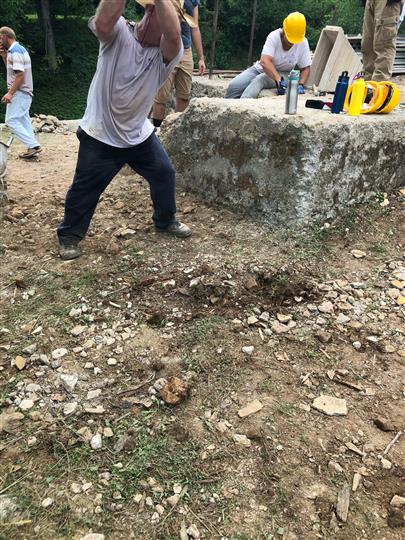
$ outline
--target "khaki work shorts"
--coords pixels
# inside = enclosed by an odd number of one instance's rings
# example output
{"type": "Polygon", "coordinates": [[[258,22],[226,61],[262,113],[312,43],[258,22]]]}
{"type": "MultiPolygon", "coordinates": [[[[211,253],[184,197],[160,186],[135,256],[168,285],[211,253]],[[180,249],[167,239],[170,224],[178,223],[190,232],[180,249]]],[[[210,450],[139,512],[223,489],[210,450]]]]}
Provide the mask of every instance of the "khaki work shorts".
{"type": "Polygon", "coordinates": [[[168,78],[159,90],[155,98],[155,102],[159,104],[166,105],[170,97],[171,91],[174,85],[176,97],[188,101],[191,95],[193,69],[194,65],[191,46],[190,48],[184,50],[184,54],[179,64],[175,68],[168,78]]]}

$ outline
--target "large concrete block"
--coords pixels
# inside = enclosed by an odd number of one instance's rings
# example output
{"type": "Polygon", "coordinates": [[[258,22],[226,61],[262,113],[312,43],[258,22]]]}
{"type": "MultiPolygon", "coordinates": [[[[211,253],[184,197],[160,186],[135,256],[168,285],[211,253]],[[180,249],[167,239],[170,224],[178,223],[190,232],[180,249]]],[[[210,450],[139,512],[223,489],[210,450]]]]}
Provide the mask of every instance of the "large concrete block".
{"type": "Polygon", "coordinates": [[[362,116],[357,118],[304,108],[306,96],[300,96],[298,114],[294,116],[284,115],[284,97],[265,98],[258,100],[229,100],[210,98],[193,99],[185,113],[166,120],[162,127],[161,137],[177,171],[178,183],[184,188],[200,195],[204,200],[226,205],[236,210],[249,212],[272,224],[294,226],[331,218],[350,205],[366,200],[377,191],[389,191],[405,184],[405,112],[400,110],[385,116],[362,116]]]}
{"type": "Polygon", "coordinates": [[[307,86],[311,87],[313,85],[317,86],[320,91],[334,92],[339,76],[343,71],[347,71],[351,78],[364,69],[361,60],[352,47],[342,28],[334,26],[327,26],[322,30],[313,58],[310,76],[308,80],[307,86]]]}

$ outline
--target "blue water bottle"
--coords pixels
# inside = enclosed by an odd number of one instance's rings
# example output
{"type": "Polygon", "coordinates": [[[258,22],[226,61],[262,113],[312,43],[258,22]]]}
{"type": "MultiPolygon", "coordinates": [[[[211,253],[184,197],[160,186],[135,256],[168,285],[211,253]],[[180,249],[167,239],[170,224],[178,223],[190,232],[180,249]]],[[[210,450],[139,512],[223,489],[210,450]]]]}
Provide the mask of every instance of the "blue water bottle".
{"type": "Polygon", "coordinates": [[[331,112],[335,114],[339,114],[343,109],[345,99],[349,84],[349,76],[347,71],[344,71],[339,77],[336,87],[331,112]]]}

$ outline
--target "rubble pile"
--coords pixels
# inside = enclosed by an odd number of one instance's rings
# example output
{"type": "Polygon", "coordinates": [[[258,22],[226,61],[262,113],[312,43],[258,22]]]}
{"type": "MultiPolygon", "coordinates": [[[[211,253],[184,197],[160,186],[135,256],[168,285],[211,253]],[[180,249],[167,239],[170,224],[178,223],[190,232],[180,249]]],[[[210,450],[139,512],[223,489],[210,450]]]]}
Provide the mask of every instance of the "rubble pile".
{"type": "Polygon", "coordinates": [[[32,121],[33,127],[35,133],[66,133],[66,127],[56,116],[40,114],[35,116],[32,121]]]}

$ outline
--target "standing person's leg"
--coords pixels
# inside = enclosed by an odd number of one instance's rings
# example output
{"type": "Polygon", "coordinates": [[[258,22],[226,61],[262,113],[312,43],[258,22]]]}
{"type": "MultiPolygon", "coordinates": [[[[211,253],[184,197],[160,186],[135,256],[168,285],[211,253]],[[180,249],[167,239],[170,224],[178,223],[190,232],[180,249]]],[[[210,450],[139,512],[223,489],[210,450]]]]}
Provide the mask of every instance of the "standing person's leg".
{"type": "Polygon", "coordinates": [[[167,102],[169,101],[177,68],[176,67],[162,86],[159,90],[155,97],[152,112],[152,122],[155,127],[160,127],[161,124],[165,116],[167,102]]]}
{"type": "Polygon", "coordinates": [[[30,95],[20,91],[17,91],[14,95],[11,103],[7,105],[5,122],[17,138],[29,149],[40,148],[40,146],[35,138],[29,113],[32,100],[30,95]]]}
{"type": "Polygon", "coordinates": [[[134,171],[144,177],[149,182],[154,211],[152,218],[157,231],[168,232],[180,237],[186,237],[191,235],[191,230],[186,226],[176,221],[175,184],[175,172],[167,154],[159,140],[154,133],[146,141],[128,151],[128,156],[127,163],[134,171]]]}
{"type": "Polygon", "coordinates": [[[98,202],[101,195],[114,177],[118,173],[125,163],[125,155],[122,149],[114,148],[92,138],[79,128],[77,134],[80,144],[76,170],[72,185],[68,189],[65,204],[65,212],[63,221],[58,227],[57,232],[61,248],[59,253],[63,259],[72,259],[77,257],[81,254],[77,244],[85,237],[98,202]]]}
{"type": "Polygon", "coordinates": [[[375,20],[374,49],[376,56],[374,67],[374,71],[372,80],[377,81],[384,81],[391,79],[396,50],[396,39],[398,31],[398,23],[402,8],[402,3],[399,2],[388,5],[385,2],[381,3],[376,2],[375,20]]]}
{"type": "Polygon", "coordinates": [[[371,80],[374,72],[374,66],[376,58],[376,54],[374,48],[375,18],[375,0],[367,0],[364,13],[363,26],[363,31],[361,47],[363,58],[363,64],[366,80],[371,80]]]}
{"type": "Polygon", "coordinates": [[[240,98],[245,90],[256,77],[262,73],[254,66],[250,67],[238,75],[230,82],[226,91],[225,98],[230,99],[240,98]]]}
{"type": "Polygon", "coordinates": [[[276,84],[274,80],[270,78],[264,73],[262,73],[254,78],[250,84],[246,88],[241,96],[241,99],[253,99],[258,97],[262,89],[269,89],[276,88],[276,84]]]}
{"type": "Polygon", "coordinates": [[[194,64],[193,61],[192,51],[191,47],[185,50],[183,57],[177,68],[176,76],[174,82],[176,98],[176,112],[183,112],[188,106],[191,94],[192,86],[192,77],[194,64]]]}

